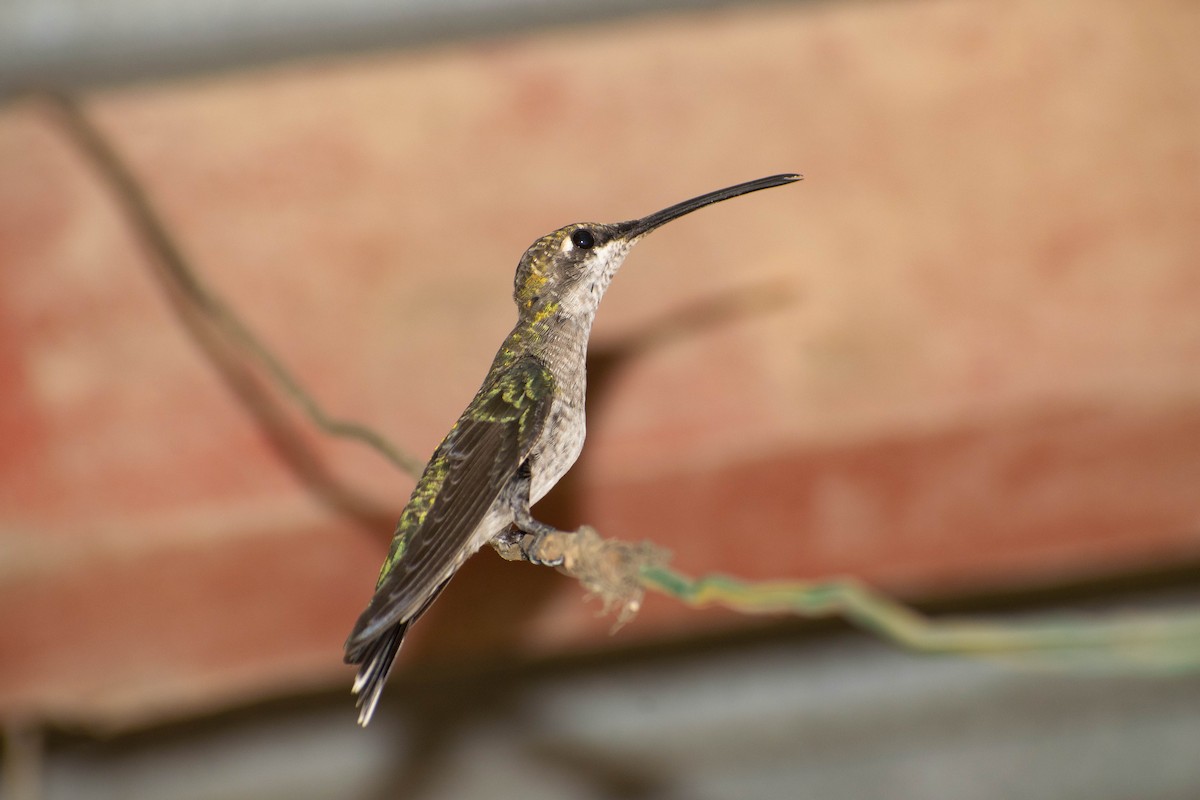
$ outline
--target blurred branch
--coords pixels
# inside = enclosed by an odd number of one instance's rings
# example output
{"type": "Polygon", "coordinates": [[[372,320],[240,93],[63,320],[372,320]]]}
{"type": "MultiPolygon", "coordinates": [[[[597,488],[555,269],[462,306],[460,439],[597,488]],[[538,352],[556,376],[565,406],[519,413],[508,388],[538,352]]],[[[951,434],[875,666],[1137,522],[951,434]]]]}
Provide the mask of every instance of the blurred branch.
{"type": "MultiPolygon", "coordinates": [[[[933,620],[853,580],[747,582],[717,574],[692,579],[669,569],[667,553],[650,543],[629,543],[600,537],[592,528],[544,537],[537,555],[544,561],[562,561],[559,570],[576,578],[624,622],[639,610],[645,589],[656,591],[695,607],[721,605],[746,614],[789,613],[808,618],[839,616],[895,644],[920,652],[984,656],[1055,668],[1157,672],[1200,670],[1200,612],[1190,610],[1099,619],[1079,618],[1003,623],[968,620],[933,620]]],[[[367,445],[407,473],[415,476],[423,466],[366,425],[330,417],[264,344],[260,342],[219,297],[204,285],[172,240],[139,184],[73,99],[50,95],[76,141],[108,180],[134,222],[187,301],[204,314],[230,342],[250,355],[318,429],[333,436],[353,439],[367,445]]],[[[672,337],[699,322],[687,316],[681,322],[653,331],[632,350],[672,337]]],[[[498,543],[497,550],[508,559],[522,557],[513,543],[498,543]]]]}
{"type": "Polygon", "coordinates": [[[693,579],[663,567],[651,566],[641,572],[644,584],[693,606],[719,605],[744,613],[790,613],[809,618],[839,616],[894,643],[918,652],[992,657],[1016,660],[1029,665],[1087,670],[1150,671],[1176,672],[1200,669],[1200,612],[1190,610],[1155,614],[1129,614],[1101,619],[1065,618],[1017,623],[1001,623],[960,619],[934,621],[851,578],[815,582],[769,581],[749,583],[719,574],[693,579]]]}
{"type": "Polygon", "coordinates": [[[382,455],[403,471],[415,477],[424,466],[422,462],[395,447],[375,431],[362,424],[333,417],[326,412],[282,363],[253,333],[221,298],[205,285],[168,232],[166,226],[136,178],[87,115],[74,97],[56,93],[39,93],[41,97],[58,110],[64,125],[74,140],[111,186],[132,222],[177,289],[182,292],[193,308],[201,312],[226,338],[265,369],[271,380],[320,430],[332,436],[357,440],[382,455]]]}

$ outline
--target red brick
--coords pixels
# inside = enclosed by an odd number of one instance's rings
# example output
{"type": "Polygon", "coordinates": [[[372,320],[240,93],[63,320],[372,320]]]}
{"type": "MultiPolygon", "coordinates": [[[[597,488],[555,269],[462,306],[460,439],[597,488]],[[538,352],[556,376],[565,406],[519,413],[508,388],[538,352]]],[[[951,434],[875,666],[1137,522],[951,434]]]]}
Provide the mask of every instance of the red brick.
{"type": "MultiPolygon", "coordinates": [[[[543,514],[626,539],[651,538],[675,550],[681,568],[774,577],[854,573],[902,593],[944,593],[981,585],[1011,588],[1173,563],[1200,555],[1200,272],[1200,49],[1200,10],[1190,4],[999,3],[967,6],[946,1],[739,10],[666,17],[383,57],[303,65],[105,93],[88,104],[137,171],[194,261],[334,413],[371,423],[416,454],[427,454],[473,392],[514,313],[508,299],[515,260],[534,237],[571,219],[625,219],[720,185],[789,169],[806,172],[807,182],[706,210],[657,233],[633,255],[600,314],[595,343],[603,364],[584,463],[543,514]],[[747,314],[726,308],[706,324],[687,312],[767,285],[780,300],[747,314]],[[673,314],[694,320],[689,333],[637,338],[673,314]]],[[[355,445],[303,438],[336,478],[372,497],[375,524],[365,532],[316,499],[179,324],[135,239],[98,179],[47,116],[29,104],[0,114],[0,623],[0,711],[111,725],[347,680],[339,645],[366,596],[409,480],[355,445]]],[[[406,663],[602,646],[606,626],[567,581],[490,557],[474,561],[415,633],[406,663]]],[[[653,600],[625,640],[734,622],[653,600]]]]}

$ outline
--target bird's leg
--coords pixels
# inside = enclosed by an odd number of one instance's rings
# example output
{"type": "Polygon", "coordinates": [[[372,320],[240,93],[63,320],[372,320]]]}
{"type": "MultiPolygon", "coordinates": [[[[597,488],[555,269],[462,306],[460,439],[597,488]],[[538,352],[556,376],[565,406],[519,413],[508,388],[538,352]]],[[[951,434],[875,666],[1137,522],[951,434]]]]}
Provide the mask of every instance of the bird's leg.
{"type": "Polygon", "coordinates": [[[514,480],[512,496],[512,508],[514,516],[513,528],[501,535],[504,544],[510,551],[513,546],[517,547],[522,558],[536,565],[556,567],[563,565],[564,556],[561,551],[554,557],[546,558],[541,551],[548,536],[563,536],[564,532],[533,518],[530,511],[531,463],[527,460],[519,468],[514,480]]]}
{"type": "Polygon", "coordinates": [[[643,596],[642,575],[645,570],[664,566],[670,558],[668,553],[647,542],[633,543],[604,539],[592,528],[585,526],[574,532],[561,531],[532,518],[529,507],[531,476],[528,462],[522,464],[510,485],[508,497],[514,516],[513,525],[492,539],[493,548],[507,561],[523,560],[539,565],[551,566],[578,580],[592,593],[602,599],[606,610],[617,610],[617,626],[632,617],[640,607],[643,596]]]}

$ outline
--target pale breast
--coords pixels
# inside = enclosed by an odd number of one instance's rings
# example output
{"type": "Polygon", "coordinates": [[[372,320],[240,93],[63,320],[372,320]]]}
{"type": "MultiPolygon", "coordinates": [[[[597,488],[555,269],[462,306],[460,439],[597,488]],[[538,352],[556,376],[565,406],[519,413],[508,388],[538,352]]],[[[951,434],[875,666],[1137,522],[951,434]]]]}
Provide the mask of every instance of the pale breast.
{"type": "Polygon", "coordinates": [[[556,399],[547,418],[540,443],[535,453],[531,485],[531,503],[536,503],[557,483],[576,461],[582,450],[586,434],[585,414],[581,395],[578,399],[556,399]]]}

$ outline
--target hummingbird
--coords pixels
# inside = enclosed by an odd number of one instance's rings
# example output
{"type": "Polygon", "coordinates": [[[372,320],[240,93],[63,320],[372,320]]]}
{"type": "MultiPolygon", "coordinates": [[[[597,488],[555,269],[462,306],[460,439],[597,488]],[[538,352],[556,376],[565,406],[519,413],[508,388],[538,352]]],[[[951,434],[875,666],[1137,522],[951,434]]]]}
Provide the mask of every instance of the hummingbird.
{"type": "Polygon", "coordinates": [[[534,519],[530,510],[565,474],[580,455],[585,439],[586,350],[599,303],[631,248],[646,234],[688,213],[723,200],[801,180],[798,174],[779,174],[709,192],[637,219],[612,224],[573,223],[535,240],[520,259],[513,284],[519,320],[500,347],[478,392],[431,456],[401,513],[372,598],[345,642],[344,662],[360,666],[353,687],[362,727],[370,722],[407,629],[428,609],[466,559],[490,541],[517,546],[524,560],[556,566],[538,558],[540,540],[557,529],[534,519]]]}

